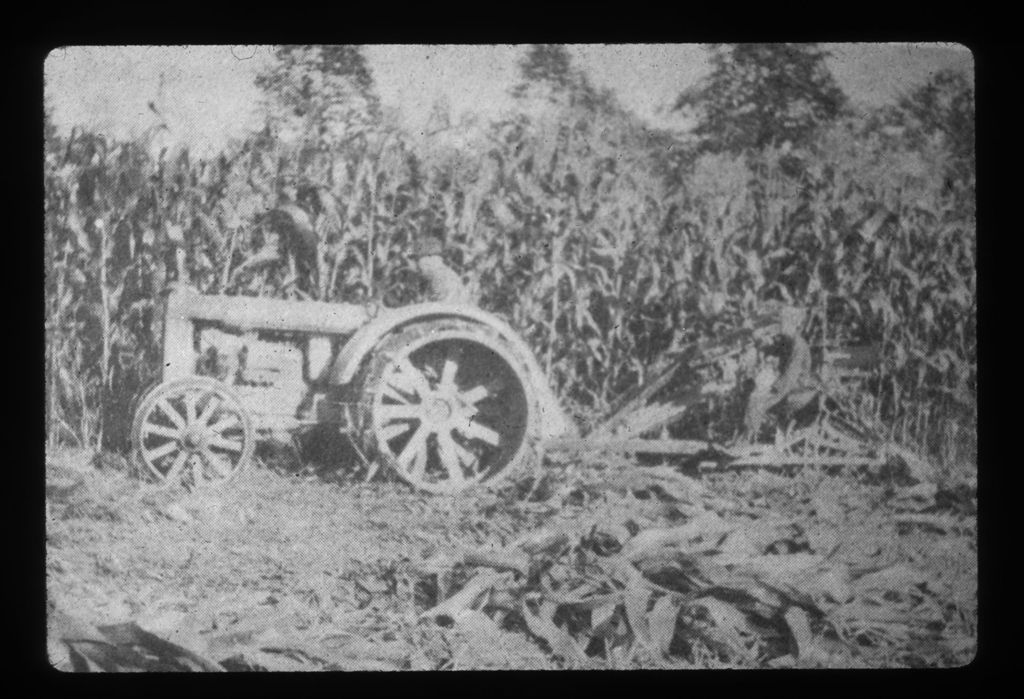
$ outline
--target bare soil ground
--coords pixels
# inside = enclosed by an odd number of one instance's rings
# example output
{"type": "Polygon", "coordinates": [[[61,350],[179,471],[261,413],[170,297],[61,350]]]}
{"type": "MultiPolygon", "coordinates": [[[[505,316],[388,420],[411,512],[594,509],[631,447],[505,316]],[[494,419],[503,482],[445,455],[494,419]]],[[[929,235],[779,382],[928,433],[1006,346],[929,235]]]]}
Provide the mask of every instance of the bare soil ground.
{"type": "MultiPolygon", "coordinates": [[[[258,463],[220,491],[190,493],[146,486],[120,468],[73,465],[74,455],[57,454],[48,459],[47,585],[51,607],[94,627],[129,622],[231,670],[359,670],[625,668],[959,666],[972,660],[976,637],[976,532],[973,495],[927,485],[900,485],[885,476],[804,469],[792,475],[759,471],[679,476],[669,467],[645,467],[623,459],[547,465],[542,483],[519,479],[494,490],[447,496],[417,494],[399,482],[335,481],[258,463]]],[[[68,648],[51,631],[51,660],[66,668],[68,648]]]]}

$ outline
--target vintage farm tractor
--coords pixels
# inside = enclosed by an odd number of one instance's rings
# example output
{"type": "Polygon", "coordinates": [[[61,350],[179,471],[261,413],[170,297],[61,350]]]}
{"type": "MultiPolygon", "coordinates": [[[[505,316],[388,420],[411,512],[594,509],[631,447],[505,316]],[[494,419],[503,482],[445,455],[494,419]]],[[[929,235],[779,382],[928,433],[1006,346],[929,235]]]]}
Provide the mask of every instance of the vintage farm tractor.
{"type": "MultiPolygon", "coordinates": [[[[539,452],[612,452],[709,458],[723,466],[852,466],[878,464],[887,457],[879,439],[853,420],[826,409],[808,426],[777,433],[774,443],[719,445],[706,440],[669,439],[665,430],[696,403],[729,387],[729,366],[752,340],[779,332],[777,319],[770,316],[710,343],[698,343],[667,355],[662,365],[652,367],[646,381],[621,399],[604,421],[583,437],[559,404],[529,347],[503,319],[479,309],[444,303],[417,304],[395,309],[338,303],[202,295],[186,285],[171,290],[165,305],[162,381],[140,400],[131,431],[136,463],[157,480],[197,485],[226,483],[249,465],[258,439],[289,438],[303,429],[326,426],[348,436],[368,463],[385,466],[414,487],[431,492],[451,492],[497,479],[539,452]],[[669,390],[683,369],[696,379],[680,393],[669,390]]],[[[839,377],[854,377],[875,360],[826,355],[826,368],[839,377]]]]}
{"type": "Polygon", "coordinates": [[[134,458],[141,468],[160,481],[189,483],[194,486],[227,482],[246,468],[253,456],[257,440],[321,425],[332,425],[414,487],[432,492],[453,491],[498,478],[523,462],[538,441],[575,434],[575,426],[561,408],[531,350],[502,319],[479,309],[440,303],[417,304],[395,309],[350,304],[203,295],[185,285],[171,290],[165,305],[162,381],[141,399],[136,409],[131,433],[134,458]]]}

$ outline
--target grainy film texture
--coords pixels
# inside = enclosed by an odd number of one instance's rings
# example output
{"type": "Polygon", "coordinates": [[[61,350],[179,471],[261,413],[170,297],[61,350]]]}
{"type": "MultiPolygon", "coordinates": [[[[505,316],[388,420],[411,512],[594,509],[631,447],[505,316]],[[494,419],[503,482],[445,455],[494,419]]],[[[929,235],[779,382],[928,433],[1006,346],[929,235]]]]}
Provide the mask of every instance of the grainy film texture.
{"type": "Polygon", "coordinates": [[[962,45],[880,44],[555,45],[480,46],[299,46],[69,47],[53,50],[45,62],[45,268],[48,657],[61,671],[233,671],[954,667],[971,662],[977,642],[976,252],[973,60],[962,45]]]}

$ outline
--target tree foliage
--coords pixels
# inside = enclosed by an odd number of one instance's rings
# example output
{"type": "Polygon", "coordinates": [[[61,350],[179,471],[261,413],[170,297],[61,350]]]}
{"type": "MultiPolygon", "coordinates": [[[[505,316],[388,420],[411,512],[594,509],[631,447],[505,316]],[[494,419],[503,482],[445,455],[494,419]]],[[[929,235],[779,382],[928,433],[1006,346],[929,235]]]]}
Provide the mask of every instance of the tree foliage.
{"type": "Polygon", "coordinates": [[[694,87],[683,92],[675,102],[675,109],[686,113],[696,120],[695,136],[700,139],[702,150],[710,152],[742,152],[780,146],[787,142],[794,146],[805,145],[817,130],[840,114],[846,103],[845,96],[836,84],[825,63],[828,54],[813,44],[715,44],[710,47],[711,72],[694,87]]]}
{"type": "Polygon", "coordinates": [[[902,97],[896,105],[882,111],[881,118],[885,126],[896,132],[909,149],[921,151],[937,148],[949,153],[948,174],[951,182],[973,182],[975,163],[975,108],[973,87],[962,72],[946,69],[937,72],[926,82],[902,97]]]}
{"type": "Polygon", "coordinates": [[[511,94],[518,99],[539,99],[564,107],[613,112],[616,108],[614,97],[608,90],[601,90],[593,85],[586,73],[574,66],[568,49],[562,44],[534,44],[529,47],[519,64],[521,79],[512,89],[511,94]]]}
{"type": "Polygon", "coordinates": [[[337,144],[380,121],[381,110],[372,75],[358,46],[300,46],[286,45],[276,48],[274,64],[256,78],[256,83],[270,98],[271,120],[280,138],[337,144]]]}

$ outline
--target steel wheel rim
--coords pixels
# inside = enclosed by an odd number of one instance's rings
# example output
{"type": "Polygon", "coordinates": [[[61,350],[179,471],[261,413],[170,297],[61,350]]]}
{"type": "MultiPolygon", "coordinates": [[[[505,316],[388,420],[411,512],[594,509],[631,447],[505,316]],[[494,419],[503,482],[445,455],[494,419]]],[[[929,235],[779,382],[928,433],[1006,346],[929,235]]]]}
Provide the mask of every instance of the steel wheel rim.
{"type": "Polygon", "coordinates": [[[468,331],[448,331],[413,342],[390,359],[372,400],[371,426],[379,453],[403,480],[429,492],[453,492],[493,479],[519,458],[525,448],[531,414],[529,398],[516,359],[501,346],[468,331]]]}
{"type": "Polygon", "coordinates": [[[218,381],[194,377],[159,386],[145,399],[136,416],[133,438],[136,458],[153,477],[168,484],[183,481],[193,486],[222,484],[230,480],[247,465],[254,449],[254,439],[250,419],[235,395],[218,381]]]}

